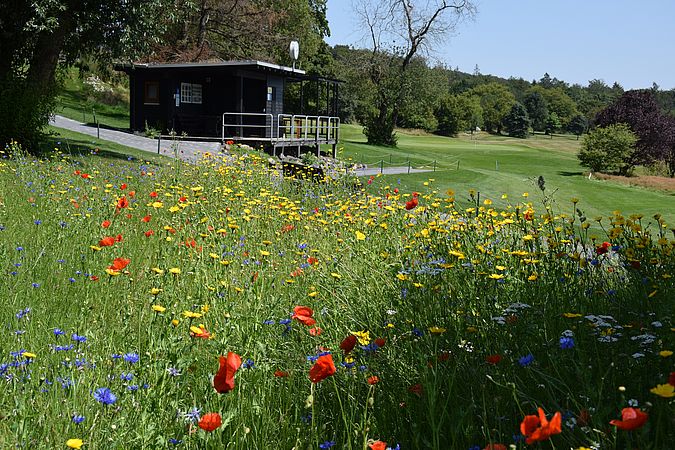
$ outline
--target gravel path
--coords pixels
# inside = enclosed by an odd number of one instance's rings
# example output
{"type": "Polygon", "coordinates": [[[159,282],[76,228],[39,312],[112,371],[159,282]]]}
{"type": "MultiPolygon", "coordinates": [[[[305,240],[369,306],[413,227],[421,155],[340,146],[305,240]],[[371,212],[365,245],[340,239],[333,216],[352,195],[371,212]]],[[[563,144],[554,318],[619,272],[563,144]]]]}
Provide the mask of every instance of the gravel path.
{"type": "MultiPolygon", "coordinates": [[[[122,145],[157,154],[158,144],[158,140],[137,135],[131,133],[101,128],[100,131],[100,139],[114,142],[122,145]]],[[[205,152],[218,153],[221,147],[219,142],[210,142],[184,141],[179,143],[178,147],[179,153],[179,158],[185,161],[194,162],[201,158],[201,154],[205,152]]],[[[96,137],[97,135],[97,128],[57,115],[50,121],[50,125],[61,128],[96,137]]],[[[175,156],[171,139],[162,139],[160,143],[160,154],[171,157],[175,156]]]]}

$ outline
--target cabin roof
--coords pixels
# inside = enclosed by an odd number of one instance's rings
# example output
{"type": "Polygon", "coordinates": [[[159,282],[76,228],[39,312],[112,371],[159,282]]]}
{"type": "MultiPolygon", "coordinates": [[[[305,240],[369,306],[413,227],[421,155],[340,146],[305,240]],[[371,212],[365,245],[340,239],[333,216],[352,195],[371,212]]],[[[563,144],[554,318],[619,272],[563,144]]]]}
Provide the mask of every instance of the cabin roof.
{"type": "Polygon", "coordinates": [[[267,71],[286,76],[297,81],[307,80],[338,83],[343,83],[342,80],[335,79],[314,75],[307,75],[305,70],[255,60],[244,60],[240,61],[193,62],[185,63],[133,63],[115,64],[114,69],[130,74],[134,69],[159,69],[198,68],[209,69],[207,68],[228,67],[267,71]]]}
{"type": "Polygon", "coordinates": [[[243,61],[229,61],[207,62],[171,63],[145,63],[119,64],[115,67],[117,70],[126,71],[137,69],[161,69],[184,68],[201,68],[224,67],[230,67],[254,69],[261,69],[291,75],[304,75],[307,73],[303,70],[256,60],[247,60],[243,61]]]}

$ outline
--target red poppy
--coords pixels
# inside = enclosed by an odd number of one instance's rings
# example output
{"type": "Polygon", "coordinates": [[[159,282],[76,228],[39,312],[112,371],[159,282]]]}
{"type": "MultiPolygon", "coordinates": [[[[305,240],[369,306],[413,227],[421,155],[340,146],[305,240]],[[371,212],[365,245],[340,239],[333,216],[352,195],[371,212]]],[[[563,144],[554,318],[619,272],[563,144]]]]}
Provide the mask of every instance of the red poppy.
{"type": "Polygon", "coordinates": [[[108,220],[104,220],[101,224],[102,227],[107,229],[111,224],[112,223],[108,220]]]}
{"type": "Polygon", "coordinates": [[[311,326],[315,324],[316,320],[312,318],[313,314],[313,310],[311,308],[304,306],[296,306],[293,313],[292,318],[296,319],[301,323],[307,326],[311,326]]]}
{"type": "Polygon", "coordinates": [[[120,234],[119,234],[115,237],[115,241],[118,242],[122,242],[123,240],[123,236],[120,234]]]}
{"type": "Polygon", "coordinates": [[[503,444],[489,444],[482,450],[507,450],[507,447],[503,444]]]}
{"type": "Polygon", "coordinates": [[[501,361],[502,357],[502,356],[498,354],[493,354],[495,355],[490,355],[485,358],[486,362],[492,365],[496,365],[501,361]]]}
{"type": "Polygon", "coordinates": [[[241,360],[240,356],[232,352],[228,352],[227,358],[221,355],[219,358],[220,367],[218,372],[213,379],[213,383],[215,390],[219,393],[226,393],[234,389],[234,376],[241,364],[241,360]]]}
{"type": "Polygon", "coordinates": [[[109,269],[117,271],[120,271],[124,269],[130,263],[130,259],[122,258],[115,258],[112,265],[108,267],[110,268],[109,269]]]}
{"type": "Polygon", "coordinates": [[[152,198],[157,198],[158,196],[157,192],[154,191],[152,192],[148,195],[152,198]]]}
{"type": "Polygon", "coordinates": [[[356,345],[357,341],[357,337],[351,334],[347,337],[341,342],[339,347],[344,351],[345,355],[352,351],[356,345]]]}
{"type": "Polygon", "coordinates": [[[115,242],[115,240],[113,237],[107,236],[106,236],[99,241],[99,245],[100,247],[104,247],[113,246],[115,242]]]}
{"type": "Polygon", "coordinates": [[[149,215],[147,215],[141,219],[141,221],[146,223],[150,222],[151,218],[151,216],[149,215]]]}
{"type": "Polygon", "coordinates": [[[285,371],[277,370],[274,372],[274,376],[277,377],[281,378],[284,377],[288,377],[289,375],[289,373],[285,371]]]}
{"type": "Polygon", "coordinates": [[[310,380],[314,383],[318,383],[324,379],[335,374],[336,370],[331,354],[327,354],[319,357],[314,365],[310,370],[309,375],[310,380]]]}
{"type": "Polygon", "coordinates": [[[123,183],[120,185],[120,189],[123,190],[127,189],[127,184],[125,183],[123,183]]]}
{"type": "Polygon", "coordinates": [[[561,433],[561,412],[556,412],[550,422],[548,420],[542,408],[538,408],[538,416],[534,415],[526,415],[521,424],[520,429],[521,433],[526,437],[526,442],[528,445],[534,442],[543,441],[549,438],[553,435],[561,433]]]}
{"type": "Polygon", "coordinates": [[[413,197],[412,199],[406,202],[405,207],[406,210],[411,210],[415,208],[418,204],[419,203],[417,197],[413,197]]]}
{"type": "Polygon", "coordinates": [[[182,195],[179,199],[179,202],[182,203],[186,201],[187,201],[187,197],[183,196],[182,195]]]}
{"type": "Polygon", "coordinates": [[[648,418],[648,414],[644,412],[637,408],[628,407],[622,409],[622,420],[614,420],[610,421],[610,424],[615,426],[620,429],[625,430],[633,430],[642,427],[646,422],[648,418]]]}
{"type": "Polygon", "coordinates": [[[591,418],[590,412],[586,409],[582,409],[579,413],[578,417],[577,418],[577,424],[580,426],[587,426],[590,424],[591,418]]]}
{"type": "Polygon", "coordinates": [[[319,336],[322,332],[323,330],[319,327],[314,327],[309,329],[309,334],[313,336],[319,336]]]}
{"type": "Polygon", "coordinates": [[[368,378],[367,381],[369,385],[374,385],[378,383],[379,382],[379,378],[376,376],[372,376],[368,378]]]}
{"type": "Polygon", "coordinates": [[[135,197],[136,192],[134,191],[130,191],[128,195],[133,198],[134,197],[135,197]]]}
{"type": "Polygon", "coordinates": [[[383,338],[378,338],[374,340],[375,345],[379,348],[381,348],[385,346],[386,340],[383,338]]]}
{"type": "Polygon", "coordinates": [[[82,173],[80,176],[85,179],[89,179],[90,177],[91,176],[87,173],[82,173]]]}
{"type": "Polygon", "coordinates": [[[310,257],[307,258],[307,263],[311,265],[318,263],[318,259],[310,256],[310,257]]]}
{"type": "Polygon", "coordinates": [[[609,242],[602,242],[604,243],[599,246],[597,246],[595,250],[596,252],[596,254],[601,255],[607,253],[611,245],[609,242]]]}
{"type": "Polygon", "coordinates": [[[671,372],[669,377],[668,384],[675,386],[675,372],[671,372]]]}
{"type": "Polygon", "coordinates": [[[124,196],[120,198],[117,203],[117,209],[121,209],[125,208],[129,206],[129,203],[125,196],[124,196]]]}
{"type": "Polygon", "coordinates": [[[377,441],[370,444],[369,443],[369,448],[372,450],[386,450],[386,442],[381,441],[377,441]]]}
{"type": "Polygon", "coordinates": [[[198,423],[198,427],[208,432],[212,432],[218,428],[222,425],[222,419],[220,413],[208,413],[203,415],[200,419],[198,423]]]}
{"type": "Polygon", "coordinates": [[[408,391],[417,395],[418,396],[422,396],[424,392],[424,389],[422,385],[420,384],[416,384],[414,385],[409,387],[408,390],[408,391]]]}
{"type": "Polygon", "coordinates": [[[144,233],[146,237],[149,237],[153,235],[154,233],[154,231],[153,230],[149,230],[144,233]]]}

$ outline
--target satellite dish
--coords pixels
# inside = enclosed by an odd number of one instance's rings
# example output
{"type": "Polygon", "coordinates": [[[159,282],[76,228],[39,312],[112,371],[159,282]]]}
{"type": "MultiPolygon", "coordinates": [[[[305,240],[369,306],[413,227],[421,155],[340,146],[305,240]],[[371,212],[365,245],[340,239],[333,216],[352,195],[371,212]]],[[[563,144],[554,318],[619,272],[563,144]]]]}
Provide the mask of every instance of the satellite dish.
{"type": "Polygon", "coordinates": [[[298,60],[299,54],[299,45],[298,41],[294,41],[296,40],[290,42],[289,52],[291,58],[294,62],[298,60]]]}

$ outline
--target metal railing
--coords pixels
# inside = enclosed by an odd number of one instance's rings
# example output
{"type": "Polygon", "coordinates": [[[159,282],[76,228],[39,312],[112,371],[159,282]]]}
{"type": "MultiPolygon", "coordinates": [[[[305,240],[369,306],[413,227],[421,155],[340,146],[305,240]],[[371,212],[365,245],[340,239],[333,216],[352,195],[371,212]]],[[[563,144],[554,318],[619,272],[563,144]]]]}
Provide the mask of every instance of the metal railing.
{"type": "Polygon", "coordinates": [[[339,135],[340,117],[279,114],[275,118],[272,114],[260,113],[227,113],[222,114],[222,133],[221,138],[223,142],[227,140],[247,141],[265,140],[274,142],[283,141],[292,142],[296,141],[303,142],[337,142],[339,135]]]}
{"type": "Polygon", "coordinates": [[[262,138],[269,138],[273,129],[273,125],[274,115],[265,113],[237,113],[227,112],[222,114],[222,138],[223,142],[228,139],[245,140],[258,140],[262,138]],[[227,133],[226,130],[234,129],[236,133],[227,133]]]}

